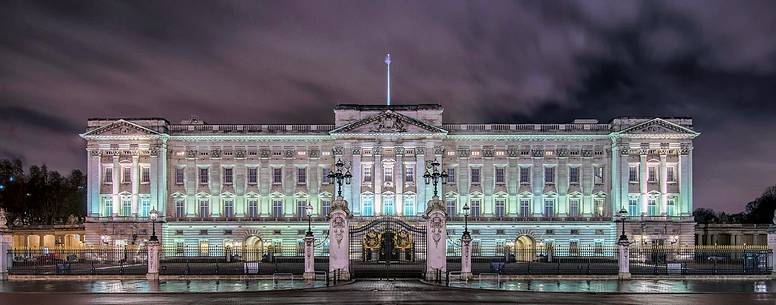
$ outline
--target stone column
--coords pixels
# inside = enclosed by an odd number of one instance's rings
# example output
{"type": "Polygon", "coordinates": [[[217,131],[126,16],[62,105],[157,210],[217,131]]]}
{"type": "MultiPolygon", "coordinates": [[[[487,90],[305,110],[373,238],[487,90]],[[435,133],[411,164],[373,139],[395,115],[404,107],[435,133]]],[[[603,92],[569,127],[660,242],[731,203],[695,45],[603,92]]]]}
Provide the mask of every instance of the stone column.
{"type": "Polygon", "coordinates": [[[768,260],[768,267],[772,269],[772,274],[776,274],[776,216],[776,212],[774,213],[773,224],[769,228],[767,238],[768,249],[772,251],[768,260]]]}
{"type": "Polygon", "coordinates": [[[138,204],[139,196],[140,174],[139,155],[132,155],[131,180],[131,192],[132,190],[131,199],[131,216],[137,217],[139,213],[138,204]]]}
{"type": "Polygon", "coordinates": [[[659,177],[661,198],[660,203],[660,216],[667,216],[667,205],[668,201],[667,186],[667,163],[666,165],[667,156],[662,149],[659,156],[660,160],[659,169],[659,177]]]}
{"type": "Polygon", "coordinates": [[[8,270],[11,266],[11,255],[8,255],[8,250],[10,250],[12,245],[12,232],[7,228],[6,224],[7,220],[5,216],[5,210],[0,208],[0,281],[8,280],[8,270]]]}
{"type": "Polygon", "coordinates": [[[618,262],[619,266],[619,280],[628,280],[632,277],[629,271],[629,241],[626,239],[622,239],[618,242],[619,258],[618,262]]]}
{"type": "Polygon", "coordinates": [[[647,181],[648,181],[647,156],[647,149],[642,149],[640,153],[639,179],[640,205],[642,215],[648,215],[648,196],[647,192],[648,188],[647,181]]]}
{"type": "Polygon", "coordinates": [[[461,241],[461,275],[462,279],[468,280],[472,278],[473,275],[471,271],[471,251],[472,253],[471,244],[472,239],[469,233],[465,232],[462,236],[461,241]]]}
{"type": "Polygon", "coordinates": [[[147,256],[148,268],[146,277],[148,281],[159,281],[159,257],[160,243],[157,241],[148,241],[146,245],[147,245],[147,256]]]}
{"type": "Polygon", "coordinates": [[[342,197],[338,197],[332,204],[332,208],[330,214],[330,225],[329,262],[329,273],[339,272],[338,280],[350,280],[349,267],[349,250],[350,246],[349,235],[349,219],[351,215],[348,207],[348,203],[342,197]]]}
{"type": "Polygon", "coordinates": [[[428,203],[425,213],[426,222],[427,254],[426,260],[427,264],[426,269],[426,280],[431,281],[442,280],[436,276],[446,274],[446,212],[444,202],[437,197],[433,197],[428,203]]]}
{"type": "Polygon", "coordinates": [[[306,280],[315,280],[314,259],[314,243],[315,239],[311,231],[304,237],[304,271],[303,278],[306,280]]]}

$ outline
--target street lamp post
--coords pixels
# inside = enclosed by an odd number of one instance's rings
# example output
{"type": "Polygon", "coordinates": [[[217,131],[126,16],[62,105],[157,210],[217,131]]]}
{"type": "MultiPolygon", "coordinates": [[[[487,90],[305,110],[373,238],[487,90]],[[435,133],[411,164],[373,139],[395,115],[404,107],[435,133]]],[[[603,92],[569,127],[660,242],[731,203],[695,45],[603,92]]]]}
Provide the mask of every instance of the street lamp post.
{"type": "Polygon", "coordinates": [[[308,202],[307,206],[305,208],[308,220],[308,229],[306,233],[307,238],[308,237],[312,237],[313,236],[313,232],[311,230],[311,214],[313,210],[313,206],[308,202]]]}
{"type": "Polygon", "coordinates": [[[619,219],[621,221],[622,225],[622,229],[620,237],[619,236],[619,241],[627,243],[628,239],[627,236],[625,232],[625,225],[628,213],[623,207],[618,213],[619,219]]]}
{"type": "Polygon", "coordinates": [[[149,240],[150,241],[156,242],[159,240],[158,239],[155,233],[155,223],[159,215],[158,216],[158,212],[154,207],[149,213],[149,217],[151,221],[152,225],[152,235],[149,240]]]}
{"type": "Polygon", "coordinates": [[[433,183],[434,188],[433,191],[433,197],[436,198],[438,197],[438,184],[441,179],[442,184],[447,184],[448,173],[444,170],[440,172],[438,168],[440,164],[437,160],[433,160],[428,167],[425,172],[423,176],[427,185],[433,183]]]}
{"type": "Polygon", "coordinates": [[[466,238],[470,238],[470,234],[468,230],[468,217],[470,208],[468,205],[468,203],[465,203],[464,208],[463,206],[465,224],[465,228],[463,233],[463,237],[466,238]]]}
{"type": "Polygon", "coordinates": [[[352,175],[349,170],[345,166],[344,162],[339,158],[335,163],[335,170],[330,172],[327,176],[331,179],[334,179],[337,186],[337,193],[339,198],[342,198],[342,188],[343,180],[348,186],[351,182],[352,175]]]}

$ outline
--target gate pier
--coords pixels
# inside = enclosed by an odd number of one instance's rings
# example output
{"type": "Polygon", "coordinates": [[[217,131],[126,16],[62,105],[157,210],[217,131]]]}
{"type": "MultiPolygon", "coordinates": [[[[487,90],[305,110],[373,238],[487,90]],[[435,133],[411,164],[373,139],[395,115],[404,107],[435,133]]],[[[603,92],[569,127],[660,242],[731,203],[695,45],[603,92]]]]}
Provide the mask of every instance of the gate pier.
{"type": "Polygon", "coordinates": [[[332,208],[329,215],[330,219],[330,231],[329,236],[330,240],[329,247],[329,274],[336,274],[339,280],[350,280],[349,250],[350,244],[350,219],[351,215],[347,207],[348,203],[341,196],[332,202],[332,208]]]}
{"type": "Polygon", "coordinates": [[[442,281],[441,276],[446,274],[446,246],[447,248],[446,212],[444,202],[435,196],[428,202],[425,214],[426,221],[427,241],[427,257],[426,274],[425,279],[429,281],[442,281]]]}

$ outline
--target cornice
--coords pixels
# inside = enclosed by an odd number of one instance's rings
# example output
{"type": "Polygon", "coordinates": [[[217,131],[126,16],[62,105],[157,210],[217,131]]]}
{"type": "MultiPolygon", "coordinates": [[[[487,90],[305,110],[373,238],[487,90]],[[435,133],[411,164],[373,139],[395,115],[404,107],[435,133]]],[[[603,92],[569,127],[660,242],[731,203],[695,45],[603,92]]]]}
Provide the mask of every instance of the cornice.
{"type": "Polygon", "coordinates": [[[177,141],[191,142],[202,141],[228,141],[243,142],[250,141],[263,142],[286,141],[320,141],[333,140],[334,138],[329,135],[184,135],[174,135],[169,138],[170,140],[177,141]]]}
{"type": "Polygon", "coordinates": [[[576,135],[572,134],[568,135],[539,135],[535,134],[515,135],[516,134],[508,135],[492,135],[494,134],[482,135],[473,134],[469,135],[447,135],[447,139],[461,141],[588,141],[609,139],[609,134],[576,135]]]}

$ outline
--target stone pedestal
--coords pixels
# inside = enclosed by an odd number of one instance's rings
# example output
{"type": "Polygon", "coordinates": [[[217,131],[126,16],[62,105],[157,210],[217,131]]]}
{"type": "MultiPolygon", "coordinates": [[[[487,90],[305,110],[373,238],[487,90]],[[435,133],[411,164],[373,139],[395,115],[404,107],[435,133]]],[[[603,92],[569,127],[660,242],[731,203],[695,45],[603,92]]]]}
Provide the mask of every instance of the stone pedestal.
{"type": "Polygon", "coordinates": [[[446,211],[443,203],[438,197],[434,197],[428,202],[425,214],[426,222],[426,246],[427,250],[426,263],[426,280],[431,281],[441,281],[446,274],[446,232],[446,211]]]}
{"type": "Polygon", "coordinates": [[[159,281],[159,261],[160,257],[159,253],[160,249],[160,245],[158,241],[150,241],[146,243],[147,251],[147,258],[148,266],[147,277],[146,275],[148,281],[159,281]]]}
{"type": "Polygon", "coordinates": [[[349,235],[349,219],[351,215],[348,209],[346,201],[342,197],[338,197],[332,204],[332,209],[329,215],[330,220],[329,243],[329,273],[332,274],[338,271],[338,280],[350,280],[349,267],[349,252],[350,246],[349,235]]]}
{"type": "Polygon", "coordinates": [[[462,279],[467,280],[467,281],[472,278],[471,265],[472,261],[471,254],[472,251],[471,244],[472,239],[468,232],[465,232],[461,239],[461,275],[462,279]]]}
{"type": "Polygon", "coordinates": [[[768,267],[772,269],[772,274],[776,274],[776,224],[769,226],[767,238],[768,248],[772,251],[771,256],[768,261],[768,267]]]}
{"type": "Polygon", "coordinates": [[[306,280],[315,280],[314,259],[314,243],[315,239],[311,232],[310,234],[306,235],[304,239],[304,271],[303,278],[306,280]]]}
{"type": "Polygon", "coordinates": [[[619,257],[618,261],[619,267],[619,279],[623,280],[627,280],[631,279],[631,275],[629,271],[629,243],[627,239],[625,240],[620,240],[618,243],[618,247],[619,257]]]}

